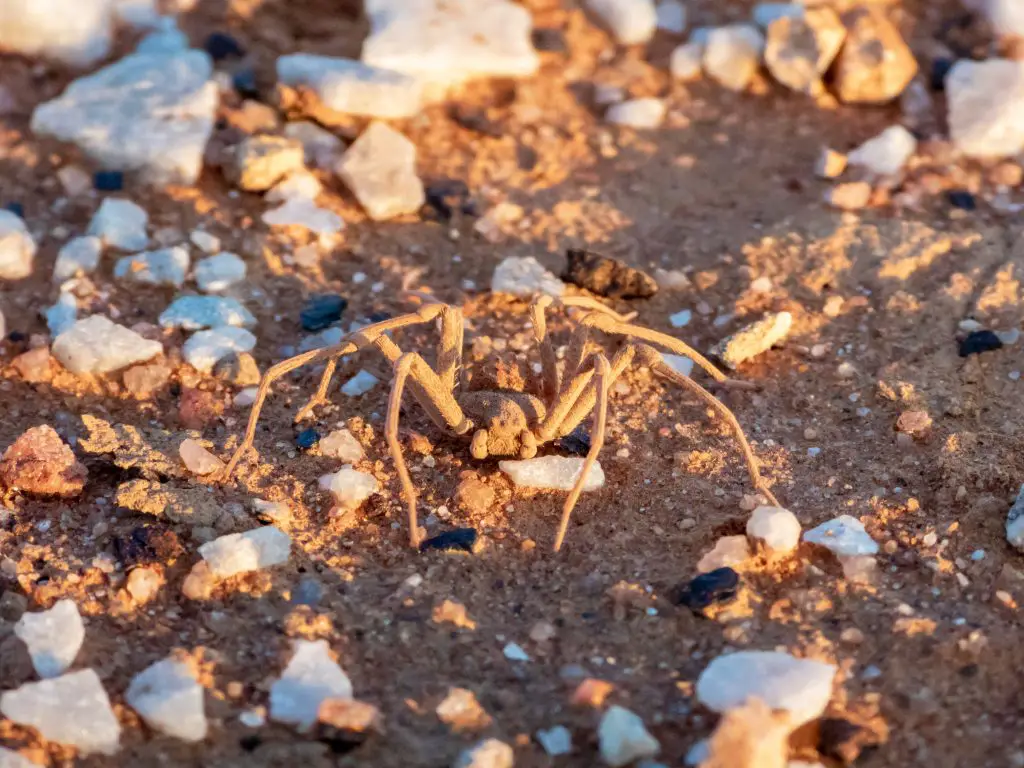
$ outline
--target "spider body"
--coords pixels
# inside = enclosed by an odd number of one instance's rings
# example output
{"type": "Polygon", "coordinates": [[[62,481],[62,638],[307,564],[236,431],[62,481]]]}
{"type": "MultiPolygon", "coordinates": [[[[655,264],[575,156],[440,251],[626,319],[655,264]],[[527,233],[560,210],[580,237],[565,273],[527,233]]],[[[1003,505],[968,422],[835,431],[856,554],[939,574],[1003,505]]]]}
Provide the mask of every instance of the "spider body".
{"type": "Polygon", "coordinates": [[[740,445],[754,487],[774,504],[778,504],[759,474],[756,460],[733,413],[708,390],[668,365],[654,345],[688,357],[722,386],[736,385],[705,358],[678,339],[628,322],[627,318],[588,298],[540,296],[532,302],[530,311],[541,360],[540,396],[504,388],[465,391],[459,381],[464,333],[461,308],[429,302],[415,312],[370,325],[333,346],[297,355],[270,368],[262,379],[244,437],[221,475],[228,479],[253,443],[260,413],[272,382],[289,372],[312,362],[327,362],[317,392],[295,417],[298,422],[324,402],[339,358],[373,346],[393,365],[394,377],[386,420],[387,442],[406,496],[411,545],[418,546],[420,536],[416,510],[416,493],[402,454],[398,428],[403,396],[407,390],[437,426],[469,442],[470,453],[478,461],[490,457],[534,458],[539,447],[571,432],[593,412],[592,444],[573,488],[565,502],[554,549],[559,550],[584,482],[604,443],[609,387],[628,366],[637,363],[686,388],[719,414],[728,423],[740,445]],[[440,320],[440,341],[437,348],[436,371],[416,352],[403,352],[388,335],[391,330],[440,320]],[[546,312],[553,303],[585,309],[585,313],[575,324],[562,371],[558,367],[555,349],[547,334],[546,312]],[[603,352],[592,352],[593,331],[626,339],[609,361],[603,352]]]}

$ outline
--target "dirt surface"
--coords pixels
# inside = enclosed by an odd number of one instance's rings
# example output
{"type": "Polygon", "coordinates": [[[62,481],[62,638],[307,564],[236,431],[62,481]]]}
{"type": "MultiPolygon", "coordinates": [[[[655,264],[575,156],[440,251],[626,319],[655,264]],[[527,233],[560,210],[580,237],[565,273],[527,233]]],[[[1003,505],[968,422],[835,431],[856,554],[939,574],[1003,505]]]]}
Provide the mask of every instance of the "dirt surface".
{"type": "MultiPolygon", "coordinates": [[[[22,112],[0,120],[0,203],[20,202],[41,246],[34,278],[0,286],[0,305],[15,336],[0,344],[0,448],[38,424],[53,424],[90,470],[84,494],[72,502],[8,494],[0,519],[0,592],[37,610],[70,596],[86,618],[86,640],[74,667],[97,669],[125,731],[117,758],[83,757],[0,719],[0,742],[47,766],[444,766],[476,739],[491,734],[515,746],[517,766],[595,766],[598,710],[569,704],[579,668],[615,685],[608,700],[636,711],[662,744],[661,762],[674,767],[718,719],[695,703],[693,684],[708,662],[729,648],[774,649],[835,662],[841,668],[828,717],[854,720],[888,742],[860,754],[858,766],[1004,766],[1024,764],[1019,671],[1024,664],[1017,602],[1024,594],[1020,555],[1004,541],[1005,514],[1024,476],[1019,345],[965,359],[958,356],[958,322],[970,316],[996,331],[1020,327],[1021,223],[990,206],[992,170],[945,159],[941,143],[924,146],[901,191],[919,192],[914,205],[893,198],[857,215],[827,210],[812,170],[822,145],[846,151],[900,119],[899,109],[814,104],[762,78],[752,93],[732,94],[710,83],[672,84],[665,69],[674,40],[660,36],[646,49],[618,50],[581,13],[553,0],[532,0],[536,26],[564,29],[570,53],[544,53],[542,74],[526,82],[474,84],[454,101],[493,120],[499,137],[469,132],[440,104],[397,126],[416,143],[422,178],[464,180],[480,212],[503,200],[523,207],[524,216],[489,243],[462,212],[444,224],[432,212],[384,224],[369,222],[349,194],[325,174],[328,204],[348,222],[340,241],[297,264],[294,252],[306,239],[266,232],[259,196],[235,193],[211,167],[195,188],[126,191],[150,212],[151,230],[206,228],[247,261],[250,275],[237,294],[259,318],[257,357],[263,370],[300,342],[299,311],[308,295],[334,291],[349,299],[345,322],[414,309],[398,297],[404,282],[466,308],[467,372],[485,377],[498,360],[526,371],[537,361],[525,302],[488,293],[492,270],[504,257],[534,255],[558,275],[569,247],[588,247],[645,269],[683,269],[692,288],[609,305],[703,350],[768,311],[789,310],[795,325],[785,344],[743,365],[736,375],[759,389],[726,394],[776,495],[808,528],[843,513],[858,516],[882,547],[875,585],[850,584],[828,554],[805,549],[779,563],[758,559],[745,569],[739,599],[704,619],[672,604],[670,594],[721,536],[743,533],[751,487],[729,430],[689,396],[639,369],[613,389],[603,490],[583,495],[562,553],[550,552],[564,493],[516,491],[494,461],[473,462],[466,443],[441,435],[417,407],[404,410],[403,438],[429,534],[472,525],[482,540],[475,554],[413,553],[383,430],[387,385],[354,399],[337,393],[306,427],[350,426],[383,490],[353,515],[335,517],[316,480],[339,462],[295,449],[293,415],[315,389],[319,371],[305,368],[276,387],[257,436],[258,459],[224,485],[175,475],[165,446],[187,434],[179,402],[193,388],[209,393],[203,438],[223,457],[237,441],[248,411],[230,404],[237,390],[180,363],[181,335],[162,335],[173,372],[167,384],[146,400],[132,397],[118,376],[88,380],[54,368],[49,381],[26,383],[10,363],[45,328],[37,313],[57,297],[49,277],[61,237],[83,232],[98,200],[64,198],[55,174],[75,153],[34,139],[26,128],[32,106],[58,93],[74,74],[16,58],[0,58],[0,80],[13,88],[22,112]],[[388,732],[346,753],[282,726],[246,727],[238,715],[263,705],[290,652],[290,638],[326,638],[353,682],[356,696],[381,708],[388,732]],[[184,598],[181,585],[210,535],[253,527],[252,498],[288,501],[294,549],[288,565],[227,581],[206,602],[184,598]],[[151,733],[123,701],[131,677],[178,648],[201,664],[211,735],[191,746],[151,733]],[[209,529],[117,506],[117,487],[138,479],[171,481],[163,490],[206,486],[225,513],[209,529]],[[603,126],[590,98],[596,82],[667,98],[671,112],[662,130],[637,132],[603,126]],[[164,545],[150,549],[167,583],[144,607],[125,603],[126,543],[146,525],[164,545]],[[451,686],[472,690],[493,721],[482,733],[452,733],[433,712],[451,686]],[[90,450],[84,414],[131,432],[141,445],[90,450]],[[532,734],[557,723],[573,730],[575,753],[547,758],[532,734]],[[916,439],[894,431],[901,412],[924,410],[934,423],[916,439]],[[483,482],[485,505],[458,502],[457,488],[470,477],[483,482]],[[470,621],[437,622],[433,611],[448,599],[463,604],[470,621]],[[944,193],[951,188],[976,192],[976,211],[953,210],[944,193]],[[313,607],[293,603],[300,582],[313,579],[324,591],[313,607]],[[501,652],[508,641],[520,644],[532,660],[512,663],[501,652]],[[691,324],[675,331],[667,318],[691,308],[691,324]],[[555,628],[550,639],[530,639],[541,621],[555,628]],[[767,292],[750,288],[762,276],[772,281],[767,292]]],[[[354,3],[202,0],[181,22],[197,45],[214,29],[235,33],[266,78],[282,51],[355,55],[367,27],[354,3]]],[[[933,41],[964,35],[958,3],[919,1],[889,8],[928,71],[933,41]]],[[[154,321],[173,293],[116,284],[105,257],[91,307],[127,324],[154,321]]],[[[0,619],[0,688],[32,678],[6,616],[0,619]]],[[[693,26],[746,17],[753,3],[693,3],[693,26]]],[[[828,762],[814,724],[794,737],[794,757],[828,762]]],[[[396,342],[433,360],[433,328],[396,333],[396,342]]],[[[341,381],[364,368],[389,381],[385,361],[367,352],[342,364],[341,381]]],[[[240,105],[228,102],[216,141],[231,141],[240,105]]],[[[564,345],[569,324],[556,314],[551,327],[564,345]]]]}

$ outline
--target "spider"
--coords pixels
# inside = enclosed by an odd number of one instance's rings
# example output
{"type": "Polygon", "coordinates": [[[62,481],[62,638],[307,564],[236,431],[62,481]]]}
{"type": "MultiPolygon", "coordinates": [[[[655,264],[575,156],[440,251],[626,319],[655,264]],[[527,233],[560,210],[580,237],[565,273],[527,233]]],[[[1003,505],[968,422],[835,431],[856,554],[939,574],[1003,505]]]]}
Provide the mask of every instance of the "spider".
{"type": "Polygon", "coordinates": [[[327,401],[327,395],[339,358],[373,346],[393,365],[394,377],[386,417],[386,438],[407,502],[410,546],[420,545],[416,494],[400,447],[398,427],[402,399],[406,388],[437,426],[469,441],[470,455],[479,461],[490,457],[533,458],[540,446],[572,432],[593,411],[594,415],[591,445],[580,472],[564,504],[553,550],[559,552],[585,481],[605,442],[609,387],[631,363],[641,365],[692,392],[725,419],[739,443],[754,487],[775,506],[779,504],[760,475],[756,460],[739,422],[729,408],[700,384],[667,364],[655,345],[689,358],[721,385],[750,389],[754,387],[731,379],[691,347],[676,338],[629,322],[632,316],[623,316],[590,298],[538,296],[529,305],[534,335],[540,351],[542,399],[523,392],[503,390],[465,391],[458,378],[462,363],[464,330],[462,308],[440,303],[425,294],[412,294],[428,301],[414,312],[372,324],[346,336],[336,345],[299,354],[269,368],[261,380],[244,436],[221,475],[229,479],[253,443],[260,414],[272,383],[299,367],[322,361],[327,361],[317,391],[295,416],[298,423],[327,401]],[[403,352],[387,334],[392,330],[440,320],[436,371],[416,352],[403,352]],[[554,304],[585,310],[574,323],[563,372],[557,370],[555,349],[547,333],[546,311],[554,304]],[[610,361],[603,352],[588,352],[593,331],[627,339],[610,361]]]}

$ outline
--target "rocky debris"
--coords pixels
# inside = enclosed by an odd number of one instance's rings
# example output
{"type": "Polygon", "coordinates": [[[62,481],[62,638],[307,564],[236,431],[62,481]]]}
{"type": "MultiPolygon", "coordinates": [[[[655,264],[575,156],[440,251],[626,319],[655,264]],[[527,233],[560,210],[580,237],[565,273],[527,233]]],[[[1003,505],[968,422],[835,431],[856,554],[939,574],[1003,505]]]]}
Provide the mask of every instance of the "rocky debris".
{"type": "Polygon", "coordinates": [[[15,723],[33,728],[45,739],[77,748],[82,755],[98,753],[112,756],[118,751],[121,729],[98,675],[91,669],[85,669],[56,678],[23,685],[19,688],[0,693],[0,713],[15,723]]]}
{"type": "Polygon", "coordinates": [[[329,210],[319,207],[310,199],[303,197],[290,197],[281,206],[264,212],[261,217],[264,223],[271,227],[283,227],[304,229],[318,236],[331,236],[341,231],[345,225],[340,216],[329,210]]]}
{"type": "Polygon", "coordinates": [[[999,59],[979,61],[963,59],[954,64],[945,80],[950,137],[959,151],[968,157],[983,158],[1013,157],[1024,150],[1024,62],[999,59]]]}
{"type": "Polygon", "coordinates": [[[187,478],[178,451],[182,436],[165,430],[151,428],[143,430],[131,425],[111,423],[88,413],[82,413],[82,422],[88,433],[78,439],[78,448],[88,454],[102,457],[108,462],[112,453],[114,466],[146,479],[177,478],[187,478]]]}
{"type": "Polygon", "coordinates": [[[125,589],[135,606],[139,606],[147,604],[155,598],[164,584],[164,580],[160,570],[156,567],[141,566],[132,569],[128,574],[125,584],[125,589]]]}
{"type": "Polygon", "coordinates": [[[265,192],[290,174],[304,168],[304,149],[300,142],[285,137],[266,135],[249,136],[235,147],[230,159],[223,168],[225,175],[230,182],[242,190],[253,192],[265,192]]]}
{"type": "Polygon", "coordinates": [[[792,764],[787,761],[789,749],[788,740],[792,727],[787,712],[774,712],[759,698],[752,698],[743,704],[726,712],[720,720],[707,744],[707,753],[700,763],[701,768],[791,768],[792,764]]]}
{"type": "Polygon", "coordinates": [[[256,346],[256,337],[246,329],[226,326],[216,328],[197,332],[186,341],[182,349],[183,358],[199,372],[209,373],[219,361],[230,355],[250,352],[256,346]]]}
{"type": "Polygon", "coordinates": [[[57,60],[74,67],[86,67],[104,58],[110,50],[113,34],[113,20],[109,0],[88,0],[82,3],[71,0],[37,0],[27,3],[17,0],[0,0],[0,48],[29,57],[41,56],[57,60]]]}
{"type": "Polygon", "coordinates": [[[368,65],[411,75],[423,81],[429,92],[428,96],[441,95],[450,87],[478,77],[527,77],[539,69],[539,59],[531,43],[532,18],[528,10],[509,0],[451,0],[445,3],[420,3],[412,6],[405,0],[377,0],[365,9],[370,25],[370,34],[363,43],[361,59],[368,65]]]}
{"type": "Polygon", "coordinates": [[[328,457],[338,459],[350,465],[362,460],[364,453],[362,445],[348,429],[342,428],[331,432],[319,442],[320,453],[328,457]]]}
{"type": "Polygon", "coordinates": [[[897,29],[877,7],[866,6],[850,11],[842,17],[847,30],[847,38],[833,68],[833,87],[842,102],[856,104],[885,104],[899,96],[919,71],[916,59],[897,29]]]}
{"type": "Polygon", "coordinates": [[[871,174],[880,177],[891,177],[897,175],[913,155],[917,147],[917,140],[905,127],[898,125],[889,127],[848,154],[849,165],[863,168],[871,174]]]}
{"type": "Polygon", "coordinates": [[[779,82],[797,92],[815,95],[825,92],[822,80],[842,46],[846,36],[846,30],[837,14],[830,8],[807,8],[799,15],[783,15],[768,26],[765,53],[765,63],[772,76],[779,82]]]}
{"type": "Polygon", "coordinates": [[[746,536],[736,535],[719,538],[713,549],[702,557],[697,566],[698,573],[708,573],[723,568],[741,567],[751,558],[751,552],[749,542],[746,536]]]}
{"type": "Polygon", "coordinates": [[[356,375],[351,378],[342,385],[341,392],[347,396],[352,397],[357,397],[367,393],[375,387],[379,382],[376,376],[364,370],[360,370],[356,375]]]}
{"type": "Polygon", "coordinates": [[[456,502],[460,508],[472,514],[482,515],[487,513],[493,505],[495,500],[495,492],[489,485],[473,475],[463,477],[456,490],[456,502]]]}
{"type": "Polygon", "coordinates": [[[610,106],[605,115],[605,121],[611,124],[638,129],[651,129],[660,126],[663,122],[666,111],[666,105],[662,99],[654,98],[641,98],[619,102],[610,106]]]}
{"type": "Polygon", "coordinates": [[[831,179],[839,177],[846,169],[848,162],[847,156],[841,153],[826,147],[822,151],[815,167],[815,173],[819,178],[826,179],[831,179]]]}
{"type": "Polygon", "coordinates": [[[304,330],[314,332],[320,331],[331,326],[339,321],[348,304],[348,300],[338,294],[323,294],[309,297],[300,313],[300,322],[304,330]]]}
{"type": "Polygon", "coordinates": [[[459,628],[471,630],[475,630],[477,625],[468,614],[466,608],[462,603],[446,599],[439,605],[434,608],[432,612],[432,621],[439,624],[446,623],[450,623],[459,628]]]}
{"type": "Polygon", "coordinates": [[[424,187],[416,172],[416,149],[414,144],[402,134],[382,122],[373,122],[346,151],[334,170],[372,219],[379,221],[418,211],[425,201],[424,187]]]}
{"type": "Polygon", "coordinates": [[[26,646],[37,674],[42,678],[52,678],[60,676],[71,666],[78,654],[84,640],[85,629],[75,601],[67,599],[58,601],[51,609],[34,613],[26,612],[15,625],[14,633],[26,646]]]}
{"type": "Polygon", "coordinates": [[[692,41],[676,46],[670,57],[669,68],[672,78],[676,80],[686,82],[699,79],[703,71],[704,44],[699,42],[692,41]]]}
{"type": "Polygon", "coordinates": [[[714,29],[708,34],[703,57],[703,66],[706,73],[726,88],[736,91],[744,91],[753,79],[760,66],[765,39],[757,28],[748,24],[735,24],[714,29]]]}
{"type": "Polygon", "coordinates": [[[758,321],[746,326],[721,342],[713,348],[712,354],[718,357],[727,368],[734,369],[744,362],[770,349],[785,338],[788,334],[792,325],[792,315],[787,311],[770,314],[758,321]]]}
{"type": "Polygon", "coordinates": [[[647,731],[641,718],[629,710],[619,706],[612,706],[603,715],[598,729],[599,749],[604,763],[615,768],[621,767],[643,758],[652,758],[660,752],[660,743],[647,731]]]}
{"type": "Polygon", "coordinates": [[[212,130],[218,102],[218,89],[212,78],[211,60],[204,52],[189,50],[171,54],[133,53],[90,75],[73,82],[60,97],[37,107],[32,116],[31,127],[34,133],[73,143],[104,169],[137,172],[142,181],[156,185],[195,183],[201,170],[204,150],[212,130]]]}
{"type": "Polygon", "coordinates": [[[346,743],[358,743],[370,732],[384,733],[384,723],[382,714],[376,707],[368,703],[356,700],[336,698],[323,699],[318,711],[318,723],[340,732],[346,743]]]}
{"type": "Polygon", "coordinates": [[[67,370],[75,374],[103,374],[122,369],[136,363],[145,362],[162,353],[163,348],[160,342],[146,339],[138,333],[114,323],[102,315],[94,315],[78,321],[70,329],[58,335],[52,346],[52,353],[67,370]]]}
{"type": "Polygon", "coordinates": [[[801,531],[800,522],[792,512],[781,507],[759,506],[753,512],[746,525],[746,533],[752,542],[760,543],[770,555],[785,555],[795,550],[799,544],[801,531]]]}
{"type": "Polygon", "coordinates": [[[879,546],[866,531],[864,526],[858,519],[848,515],[842,515],[804,533],[803,538],[805,542],[825,547],[839,558],[874,555],[878,552],[879,546]]]}
{"type": "MultiPolygon", "coordinates": [[[[508,475],[516,486],[531,488],[562,490],[568,491],[572,489],[583,468],[585,458],[550,455],[526,460],[503,460],[499,462],[499,468],[508,475]]],[[[595,461],[590,469],[582,491],[592,491],[602,488],[605,482],[605,476],[599,461],[595,461]]]]}
{"type": "Polygon", "coordinates": [[[1024,485],[1022,485],[1014,503],[1011,507],[1007,515],[1006,526],[1006,538],[1009,544],[1018,550],[1024,552],[1024,485]]]}
{"type": "Polygon", "coordinates": [[[272,526],[265,526],[241,533],[222,536],[199,547],[199,552],[212,575],[218,579],[225,579],[238,574],[264,569],[287,562],[290,554],[291,540],[288,534],[272,526]]]}
{"type": "Polygon", "coordinates": [[[72,278],[93,273],[99,265],[103,247],[103,242],[96,236],[83,236],[71,239],[60,249],[54,266],[53,277],[55,282],[60,283],[72,278]]]}
{"type": "Polygon", "coordinates": [[[579,683],[572,695],[571,702],[574,706],[587,707],[595,709],[602,707],[605,700],[613,691],[616,686],[606,681],[594,678],[586,678],[579,683]]]}
{"type": "Polygon", "coordinates": [[[77,319],[77,300],[71,291],[62,291],[54,305],[46,308],[42,313],[46,321],[48,329],[53,336],[57,336],[74,326],[77,319]]]}
{"type": "Polygon", "coordinates": [[[213,374],[220,380],[237,387],[248,387],[258,385],[262,376],[256,361],[250,353],[232,353],[220,359],[213,368],[213,374]]]}
{"type": "Polygon", "coordinates": [[[626,299],[637,298],[648,298],[657,292],[658,286],[653,278],[641,270],[634,268],[619,260],[581,249],[568,249],[567,254],[567,267],[562,276],[562,280],[586,289],[601,296],[626,299]]]}
{"type": "Polygon", "coordinates": [[[496,267],[492,277],[491,288],[492,292],[509,294],[524,297],[530,297],[541,293],[556,296],[561,296],[566,286],[534,258],[530,257],[507,257],[496,267]]]}
{"type": "Polygon", "coordinates": [[[856,181],[837,184],[825,194],[825,201],[831,206],[840,210],[851,211],[860,210],[867,206],[871,199],[872,193],[872,187],[867,181],[856,181]]]}
{"type": "Polygon", "coordinates": [[[541,729],[536,732],[535,736],[547,755],[552,758],[570,754],[572,753],[572,734],[566,727],[558,725],[548,729],[541,729]]]}
{"type": "Polygon", "coordinates": [[[301,730],[307,730],[317,722],[320,708],[324,701],[330,699],[352,699],[352,685],[347,675],[332,657],[328,643],[324,640],[310,641],[296,640],[292,643],[294,651],[291,659],[279,679],[270,688],[270,715],[273,720],[293,725],[301,730]]]}
{"type": "Polygon", "coordinates": [[[264,200],[271,203],[284,202],[291,200],[304,200],[312,203],[323,192],[323,185],[313,173],[305,170],[301,170],[290,174],[278,183],[264,195],[264,200]]]}
{"type": "Polygon", "coordinates": [[[436,707],[435,711],[439,719],[457,733],[484,730],[492,723],[492,719],[479,703],[472,691],[461,688],[451,688],[442,702],[436,707]]]}
{"type": "Polygon", "coordinates": [[[204,709],[204,692],[189,664],[171,657],[152,664],[133,678],[125,694],[125,700],[143,719],[149,727],[161,733],[189,742],[202,741],[207,736],[208,725],[204,709]]]}
{"type": "Polygon", "coordinates": [[[366,499],[380,491],[380,485],[376,478],[371,474],[354,469],[351,465],[345,465],[335,473],[323,475],[319,481],[321,489],[330,492],[336,505],[344,509],[350,509],[358,507],[366,499]]]}
{"type": "Polygon", "coordinates": [[[704,610],[716,604],[731,601],[737,594],[740,583],[739,576],[732,568],[722,567],[701,574],[690,581],[677,587],[673,592],[673,602],[686,607],[695,613],[702,614],[704,610]]]}
{"type": "Polygon", "coordinates": [[[40,347],[28,351],[18,356],[11,361],[11,365],[22,379],[30,383],[37,383],[48,381],[52,376],[50,363],[52,359],[48,348],[40,347]]]}
{"type": "Polygon", "coordinates": [[[27,430],[7,448],[0,460],[0,485],[33,495],[72,498],[82,494],[88,473],[86,467],[77,461],[74,454],[52,427],[44,424],[27,430]]]}
{"type": "Polygon", "coordinates": [[[228,297],[206,296],[179,296],[159,316],[158,323],[165,328],[180,328],[184,330],[198,330],[208,328],[219,328],[227,326],[240,326],[249,327],[256,324],[256,319],[238,300],[228,297]]]}
{"type": "Polygon", "coordinates": [[[687,11],[686,6],[676,0],[661,0],[656,7],[657,28],[674,35],[681,35],[685,32],[687,24],[687,11]]]}
{"type": "Polygon", "coordinates": [[[184,247],[172,247],[153,251],[144,252],[121,258],[115,263],[114,274],[115,278],[146,284],[180,287],[184,284],[190,264],[189,252],[184,247]]]}
{"type": "Polygon", "coordinates": [[[20,280],[29,277],[32,273],[37,246],[21,216],[6,210],[0,209],[0,280],[20,280]]]}
{"type": "Polygon", "coordinates": [[[186,468],[192,473],[198,475],[210,474],[219,470],[224,466],[222,462],[196,440],[187,437],[179,447],[179,454],[186,468]]]}
{"type": "Polygon", "coordinates": [[[138,251],[147,247],[149,240],[147,233],[148,213],[142,208],[129,200],[108,197],[104,199],[89,225],[88,234],[99,238],[105,246],[125,251],[138,251]]]}
{"type": "Polygon", "coordinates": [[[441,551],[460,551],[470,553],[474,551],[478,538],[477,532],[472,528],[457,528],[426,539],[420,545],[420,551],[436,550],[441,551]]]}
{"type": "Polygon", "coordinates": [[[718,657],[712,661],[699,677],[696,687],[697,698],[703,705],[716,712],[724,713],[744,705],[751,698],[761,699],[772,710],[783,710],[789,713],[791,725],[795,728],[820,716],[824,711],[832,695],[832,684],[837,668],[833,665],[811,660],[797,658],[780,651],[742,651],[718,657]]]}
{"type": "Polygon", "coordinates": [[[898,433],[905,434],[917,438],[922,438],[927,436],[931,429],[933,422],[927,411],[905,411],[900,414],[896,421],[895,428],[898,433]]]}
{"type": "MultiPolygon", "coordinates": [[[[174,523],[204,526],[212,526],[224,511],[214,495],[203,487],[180,487],[168,486],[152,480],[136,479],[118,485],[114,502],[121,508],[166,519],[174,523]]],[[[204,457],[190,457],[190,461],[202,471],[189,470],[199,474],[205,474],[224,465],[200,446],[205,453],[204,457]]],[[[189,440],[181,444],[190,443],[196,442],[189,440]]]]}
{"type": "Polygon", "coordinates": [[[657,27],[657,13],[653,0],[586,0],[586,8],[596,16],[618,43],[625,45],[632,45],[646,43],[652,38],[657,27]]]}
{"type": "Polygon", "coordinates": [[[496,739],[491,738],[480,742],[462,752],[453,764],[453,768],[512,768],[514,761],[514,753],[510,746],[496,739]]]}
{"type": "Polygon", "coordinates": [[[223,252],[197,262],[194,268],[194,277],[200,290],[207,293],[216,293],[224,291],[245,279],[247,271],[246,263],[237,255],[227,252],[223,252]]]}
{"type": "Polygon", "coordinates": [[[361,117],[388,119],[399,119],[413,117],[421,111],[423,98],[423,84],[416,77],[372,66],[353,60],[300,53],[279,57],[276,66],[278,82],[287,86],[307,88],[314,93],[322,106],[334,112],[361,117]]]}
{"type": "Polygon", "coordinates": [[[1014,0],[984,0],[982,7],[992,29],[997,36],[1009,38],[1024,38],[1024,6],[1014,0]]]}
{"type": "Polygon", "coordinates": [[[344,144],[341,139],[329,131],[312,122],[299,121],[286,124],[283,129],[283,134],[287,137],[298,141],[303,145],[306,164],[322,170],[327,170],[333,167],[344,150],[344,144]]]}

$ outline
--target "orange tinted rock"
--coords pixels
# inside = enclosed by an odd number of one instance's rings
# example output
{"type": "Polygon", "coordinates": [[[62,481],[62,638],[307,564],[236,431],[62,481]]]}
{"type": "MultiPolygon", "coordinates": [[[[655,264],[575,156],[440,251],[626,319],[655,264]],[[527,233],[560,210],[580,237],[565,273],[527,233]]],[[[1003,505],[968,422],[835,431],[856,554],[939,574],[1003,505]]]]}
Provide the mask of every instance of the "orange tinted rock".
{"type": "Polygon", "coordinates": [[[73,453],[50,425],[42,425],[26,431],[6,450],[0,462],[0,484],[12,489],[17,489],[30,494],[45,496],[73,497],[82,493],[88,473],[86,467],[77,461],[73,453]]]}

